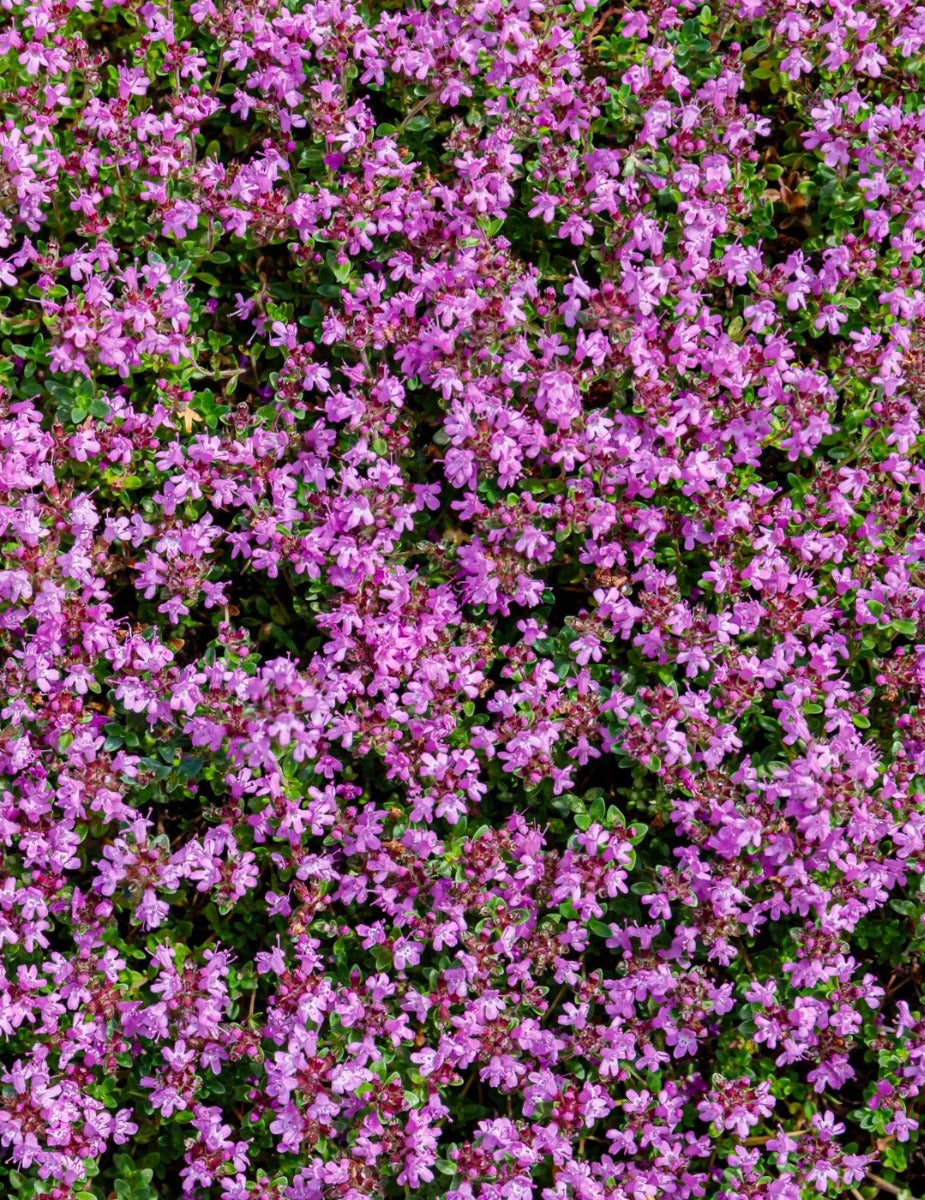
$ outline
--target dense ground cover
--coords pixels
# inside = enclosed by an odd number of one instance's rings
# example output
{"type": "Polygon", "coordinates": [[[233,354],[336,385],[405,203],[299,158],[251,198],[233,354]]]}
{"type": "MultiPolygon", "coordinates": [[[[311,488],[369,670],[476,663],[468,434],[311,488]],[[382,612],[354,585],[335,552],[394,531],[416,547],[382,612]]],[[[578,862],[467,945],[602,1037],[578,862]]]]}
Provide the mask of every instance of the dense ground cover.
{"type": "Polygon", "coordinates": [[[418,1196],[462,1200],[606,1200],[923,1195],[925,797],[925,492],[924,437],[925,9],[907,0],[653,0],[608,6],[504,0],[364,4],[265,0],[3,0],[0,27],[0,826],[1,1190],[13,1198],[276,1200],[418,1196]]]}

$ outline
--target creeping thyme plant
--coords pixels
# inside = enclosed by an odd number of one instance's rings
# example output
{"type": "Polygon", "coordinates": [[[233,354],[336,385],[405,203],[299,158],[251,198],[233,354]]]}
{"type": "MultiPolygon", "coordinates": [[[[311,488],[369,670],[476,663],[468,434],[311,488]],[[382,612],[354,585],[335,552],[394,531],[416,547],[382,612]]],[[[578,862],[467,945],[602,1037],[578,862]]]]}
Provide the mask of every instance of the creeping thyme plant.
{"type": "Polygon", "coordinates": [[[914,0],[381,0],[0,0],[0,1194],[13,1200],[710,1200],[919,1197],[925,1185],[925,428],[925,8],[914,0]]]}

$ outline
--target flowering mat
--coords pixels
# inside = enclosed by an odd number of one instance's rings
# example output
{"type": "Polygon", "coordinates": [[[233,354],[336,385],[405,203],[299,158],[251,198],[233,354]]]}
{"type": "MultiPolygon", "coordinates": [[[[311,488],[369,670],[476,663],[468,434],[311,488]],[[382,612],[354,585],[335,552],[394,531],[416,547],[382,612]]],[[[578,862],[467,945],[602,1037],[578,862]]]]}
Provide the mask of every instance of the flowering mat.
{"type": "Polygon", "coordinates": [[[915,1200],[925,1194],[925,957],[925,289],[925,8],[909,0],[573,0],[2,0],[0,27],[0,1195],[16,1200],[797,1200],[815,1196],[915,1200]]]}

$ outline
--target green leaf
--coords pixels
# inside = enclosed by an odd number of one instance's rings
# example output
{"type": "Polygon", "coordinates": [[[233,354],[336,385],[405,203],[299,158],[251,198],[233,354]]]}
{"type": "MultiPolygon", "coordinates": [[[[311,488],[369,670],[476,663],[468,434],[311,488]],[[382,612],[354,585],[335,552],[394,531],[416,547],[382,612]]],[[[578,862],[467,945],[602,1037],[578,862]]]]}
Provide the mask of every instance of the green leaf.
{"type": "Polygon", "coordinates": [[[190,757],[182,760],[179,766],[178,772],[181,777],[186,780],[192,779],[201,773],[204,763],[203,757],[190,757]]]}
{"type": "Polygon", "coordinates": [[[882,1161],[885,1167],[892,1171],[904,1172],[906,1170],[908,1161],[906,1147],[897,1143],[892,1143],[886,1147],[883,1153],[882,1161]]]}

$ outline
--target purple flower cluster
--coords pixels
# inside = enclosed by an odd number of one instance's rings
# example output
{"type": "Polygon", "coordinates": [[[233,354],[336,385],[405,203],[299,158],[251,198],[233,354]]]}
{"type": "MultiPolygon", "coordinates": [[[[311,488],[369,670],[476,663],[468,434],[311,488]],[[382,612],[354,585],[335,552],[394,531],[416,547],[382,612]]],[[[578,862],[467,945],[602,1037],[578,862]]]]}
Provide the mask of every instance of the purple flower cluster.
{"type": "Polygon", "coordinates": [[[913,0],[570,0],[0,0],[0,1186],[15,1200],[391,1200],[802,1200],[807,1196],[910,1196],[925,1184],[925,564],[925,10],[913,0]]]}

